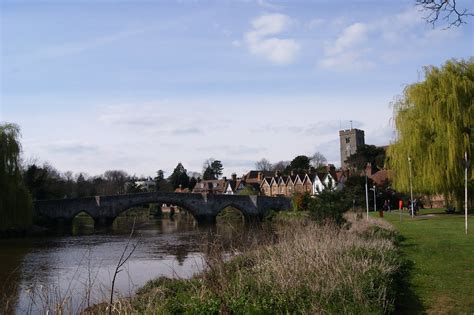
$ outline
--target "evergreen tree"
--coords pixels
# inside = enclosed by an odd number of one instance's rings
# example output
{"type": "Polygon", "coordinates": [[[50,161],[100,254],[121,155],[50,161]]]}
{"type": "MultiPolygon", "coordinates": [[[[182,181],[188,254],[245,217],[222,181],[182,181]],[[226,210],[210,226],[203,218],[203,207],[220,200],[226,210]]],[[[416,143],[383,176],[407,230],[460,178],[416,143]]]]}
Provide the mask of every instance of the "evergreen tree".
{"type": "Polygon", "coordinates": [[[188,188],[189,186],[189,177],[186,170],[182,164],[181,161],[175,168],[173,172],[168,179],[173,188],[174,189],[175,189],[181,186],[181,188],[188,188]]]}
{"type": "Polygon", "coordinates": [[[203,179],[206,180],[214,180],[219,178],[223,173],[223,166],[221,161],[217,160],[212,159],[212,158],[204,162],[203,169],[203,179]]]}

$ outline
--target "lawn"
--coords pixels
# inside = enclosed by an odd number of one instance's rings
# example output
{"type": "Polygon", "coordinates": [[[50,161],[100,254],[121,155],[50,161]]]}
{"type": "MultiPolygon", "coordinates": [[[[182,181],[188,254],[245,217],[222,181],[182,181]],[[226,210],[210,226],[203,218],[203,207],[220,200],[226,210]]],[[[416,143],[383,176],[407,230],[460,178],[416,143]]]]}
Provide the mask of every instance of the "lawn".
{"type": "Polygon", "coordinates": [[[385,213],[385,219],[394,224],[401,234],[403,239],[401,243],[402,253],[411,263],[407,286],[405,290],[405,295],[400,298],[398,313],[419,313],[423,312],[445,314],[474,314],[474,215],[468,217],[470,230],[467,236],[464,231],[464,216],[460,214],[446,214],[440,209],[423,209],[420,216],[411,219],[408,214],[404,214],[401,223],[398,211],[390,213],[385,213]]]}

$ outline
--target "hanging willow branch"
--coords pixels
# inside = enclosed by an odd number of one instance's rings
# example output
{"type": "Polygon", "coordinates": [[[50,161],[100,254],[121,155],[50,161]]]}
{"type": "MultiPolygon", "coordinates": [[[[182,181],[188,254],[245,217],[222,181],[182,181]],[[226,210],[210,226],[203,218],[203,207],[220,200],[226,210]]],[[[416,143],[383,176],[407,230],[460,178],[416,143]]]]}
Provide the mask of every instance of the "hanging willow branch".
{"type": "Polygon", "coordinates": [[[20,162],[21,146],[19,141],[20,135],[20,130],[17,125],[8,123],[0,124],[0,230],[13,229],[23,229],[32,224],[32,210],[31,197],[23,182],[19,160],[20,162]]]}
{"type": "MultiPolygon", "coordinates": [[[[455,195],[462,190],[464,171],[462,160],[466,151],[470,157],[474,149],[474,138],[472,134],[474,119],[474,57],[467,61],[448,61],[442,68],[430,67],[425,67],[425,80],[406,87],[402,97],[394,103],[394,121],[397,132],[397,140],[388,148],[387,157],[387,164],[395,171],[394,180],[394,186],[397,190],[405,192],[409,191],[409,180],[408,157],[412,158],[413,174],[413,184],[414,190],[420,193],[455,195]]],[[[472,171],[470,177],[472,182],[472,171]]],[[[463,196],[459,194],[458,199],[463,196]]]]}

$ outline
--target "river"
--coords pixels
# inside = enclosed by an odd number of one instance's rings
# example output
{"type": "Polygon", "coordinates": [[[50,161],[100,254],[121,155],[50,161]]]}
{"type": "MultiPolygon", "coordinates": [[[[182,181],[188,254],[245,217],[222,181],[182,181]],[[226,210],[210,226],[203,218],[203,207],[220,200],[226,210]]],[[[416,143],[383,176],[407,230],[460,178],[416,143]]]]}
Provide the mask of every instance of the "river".
{"type": "Polygon", "coordinates": [[[115,287],[115,298],[129,296],[151,279],[161,276],[187,278],[202,270],[211,246],[216,244],[218,239],[221,247],[225,249],[237,244],[241,245],[258,237],[255,229],[248,229],[242,224],[232,225],[221,223],[211,227],[198,227],[192,216],[181,213],[173,220],[168,218],[156,219],[147,216],[138,218],[126,217],[118,218],[112,228],[104,230],[94,230],[92,221],[86,219],[75,219],[72,231],[53,236],[16,239],[0,240],[0,294],[3,311],[7,307],[18,314],[31,313],[43,313],[47,309],[52,310],[57,303],[63,303],[63,309],[70,313],[77,313],[89,305],[109,299],[112,280],[118,262],[130,238],[129,251],[136,244],[136,248],[117,276],[115,287]],[[135,226],[133,236],[129,237],[133,224],[135,226]]]}

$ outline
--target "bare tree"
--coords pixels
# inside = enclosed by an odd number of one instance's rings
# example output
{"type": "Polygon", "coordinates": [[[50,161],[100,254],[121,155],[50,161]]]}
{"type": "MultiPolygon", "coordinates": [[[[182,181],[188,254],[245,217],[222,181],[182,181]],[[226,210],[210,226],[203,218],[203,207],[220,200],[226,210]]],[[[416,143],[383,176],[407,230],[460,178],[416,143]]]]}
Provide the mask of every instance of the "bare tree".
{"type": "Polygon", "coordinates": [[[311,163],[314,168],[316,168],[316,169],[326,165],[327,161],[326,157],[321,153],[319,152],[315,152],[311,158],[311,163]]]}
{"type": "Polygon", "coordinates": [[[261,160],[256,162],[255,165],[256,170],[263,171],[271,171],[272,169],[272,165],[269,160],[265,159],[267,158],[262,158],[261,160]]]}
{"type": "Polygon", "coordinates": [[[275,163],[272,168],[273,171],[277,171],[281,172],[285,171],[286,168],[290,165],[290,161],[280,161],[276,163],[275,163]]]}
{"type": "Polygon", "coordinates": [[[425,18],[427,22],[432,24],[433,26],[441,20],[445,20],[448,25],[448,28],[452,26],[458,27],[463,24],[466,24],[466,18],[474,16],[474,14],[469,12],[466,8],[460,8],[456,2],[456,0],[416,0],[416,5],[422,8],[422,10],[428,13],[425,18]]]}
{"type": "Polygon", "coordinates": [[[129,176],[125,171],[121,170],[109,170],[104,173],[104,176],[103,176],[108,183],[110,187],[108,188],[110,189],[109,193],[116,194],[120,194],[124,193],[125,189],[125,184],[129,176]]]}

